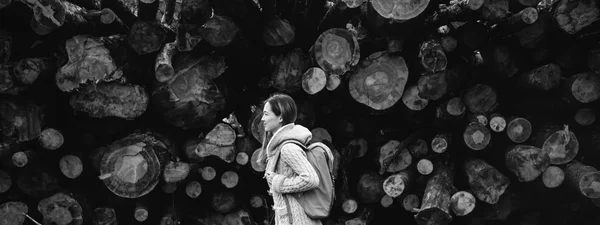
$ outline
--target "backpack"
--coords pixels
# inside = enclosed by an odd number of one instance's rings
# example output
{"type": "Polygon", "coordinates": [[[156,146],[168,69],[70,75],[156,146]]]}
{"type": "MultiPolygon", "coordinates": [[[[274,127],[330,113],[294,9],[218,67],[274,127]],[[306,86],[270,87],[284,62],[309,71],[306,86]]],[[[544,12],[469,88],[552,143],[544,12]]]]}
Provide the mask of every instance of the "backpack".
{"type": "MultiPolygon", "coordinates": [[[[330,159],[329,155],[333,155],[329,147],[321,142],[312,143],[307,146],[296,140],[286,140],[280,145],[282,146],[287,143],[293,143],[301,147],[306,153],[307,158],[315,170],[319,178],[319,185],[312,189],[301,193],[293,194],[293,195],[303,208],[308,217],[312,219],[323,219],[329,216],[335,197],[335,188],[333,172],[333,159],[330,159]]],[[[292,222],[292,214],[286,197],[286,202],[289,218],[292,222]]]]}

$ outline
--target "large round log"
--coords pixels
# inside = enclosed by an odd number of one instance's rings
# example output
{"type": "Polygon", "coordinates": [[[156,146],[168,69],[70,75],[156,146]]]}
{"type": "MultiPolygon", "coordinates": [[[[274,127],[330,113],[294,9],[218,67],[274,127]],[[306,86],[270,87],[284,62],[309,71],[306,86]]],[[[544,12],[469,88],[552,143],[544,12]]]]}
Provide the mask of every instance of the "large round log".
{"type": "Polygon", "coordinates": [[[70,195],[59,192],[47,198],[42,199],[37,206],[38,210],[43,216],[44,224],[50,224],[75,225],[79,225],[83,224],[83,210],[78,201],[70,195]]]}
{"type": "Polygon", "coordinates": [[[470,159],[465,162],[465,172],[468,178],[471,190],[479,200],[483,201],[490,204],[496,204],[510,184],[510,180],[496,169],[481,159],[470,159]]]}
{"type": "Polygon", "coordinates": [[[565,94],[564,98],[569,102],[580,103],[589,103],[597,100],[600,96],[600,76],[590,71],[588,72],[580,73],[573,75],[568,78],[564,84],[564,88],[565,94]]]}
{"type": "Polygon", "coordinates": [[[108,83],[105,83],[85,85],[79,92],[71,97],[70,104],[75,111],[79,111],[87,113],[91,117],[99,118],[112,117],[117,117],[130,120],[139,117],[146,111],[149,101],[149,97],[144,88],[138,85],[123,84],[116,82],[112,82],[108,83]]]}
{"type": "Polygon", "coordinates": [[[240,30],[233,20],[229,17],[226,16],[214,15],[207,22],[203,24],[201,34],[204,40],[214,47],[224,47],[228,45],[233,41],[240,31],[240,30]]]}
{"type": "Polygon", "coordinates": [[[25,214],[28,213],[28,209],[27,205],[21,202],[15,201],[10,201],[4,203],[0,205],[0,218],[2,218],[0,222],[0,224],[5,225],[21,225],[24,223],[25,219],[25,214]]]}
{"type": "Polygon", "coordinates": [[[65,48],[68,58],[68,62],[57,70],[56,79],[56,83],[61,91],[68,92],[78,89],[83,84],[90,83],[107,82],[119,80],[124,75],[120,68],[124,63],[122,58],[126,58],[126,51],[127,49],[125,36],[121,35],[116,35],[105,37],[94,37],[87,35],[77,35],[67,40],[65,44],[65,48]]]}
{"type": "Polygon", "coordinates": [[[355,100],[376,110],[381,110],[386,109],[394,105],[401,97],[404,92],[405,85],[408,79],[408,69],[404,59],[400,56],[395,56],[387,54],[383,52],[375,52],[362,61],[361,65],[351,74],[349,86],[350,94],[355,100]]]}
{"type": "Polygon", "coordinates": [[[444,71],[426,75],[420,77],[418,81],[419,97],[430,100],[437,100],[443,97],[447,93],[448,87],[448,83],[446,79],[446,72],[444,71]]]}
{"type": "Polygon", "coordinates": [[[406,107],[410,109],[410,110],[417,111],[424,109],[428,104],[429,100],[420,96],[420,94],[418,86],[411,86],[407,87],[402,96],[402,101],[406,107]]]}
{"type": "Polygon", "coordinates": [[[574,160],[568,164],[565,169],[565,177],[570,186],[586,197],[594,199],[600,198],[600,172],[595,168],[588,165],[583,164],[576,160],[574,160]]]}
{"type": "Polygon", "coordinates": [[[429,0],[409,1],[382,0],[381,0],[374,0],[369,2],[378,14],[384,18],[402,21],[408,20],[416,17],[422,13],[427,7],[429,3],[429,0]]]}
{"type": "Polygon", "coordinates": [[[163,171],[169,157],[169,142],[160,135],[152,132],[146,132],[144,133],[133,133],[122,139],[118,140],[107,146],[107,150],[104,154],[100,169],[100,177],[109,190],[118,196],[125,198],[137,198],[145,195],[152,191],[157,184],[163,171]]]}
{"type": "Polygon", "coordinates": [[[568,163],[575,158],[579,151],[579,142],[575,134],[569,129],[568,125],[565,125],[562,127],[551,125],[547,125],[538,131],[537,146],[541,148],[548,155],[551,164],[559,165],[568,163]]]}
{"type": "Polygon", "coordinates": [[[170,124],[184,129],[197,128],[208,128],[216,119],[217,114],[225,107],[226,101],[224,94],[219,90],[213,80],[225,72],[226,68],[224,57],[205,56],[198,58],[189,54],[183,55],[174,62],[175,74],[172,79],[161,84],[152,91],[151,99],[161,116],[170,124]]]}
{"type": "Polygon", "coordinates": [[[453,219],[450,211],[451,201],[451,197],[455,190],[454,185],[453,187],[454,176],[453,172],[447,166],[441,165],[437,167],[437,172],[432,177],[428,179],[422,200],[421,207],[415,218],[417,224],[422,225],[432,224],[441,225],[448,225],[453,219]]]}
{"type": "Polygon", "coordinates": [[[474,196],[470,193],[466,191],[461,191],[454,193],[451,198],[451,208],[455,215],[460,216],[464,216],[472,212],[474,209],[476,205],[476,200],[474,196]]]}
{"type": "Polygon", "coordinates": [[[191,146],[187,148],[186,153],[189,159],[194,160],[200,161],[207,157],[211,156],[215,156],[219,158],[228,163],[234,162],[236,156],[235,152],[235,148],[236,134],[234,129],[230,125],[221,122],[216,125],[199,143],[195,144],[195,147],[191,146]]]}
{"type": "Polygon", "coordinates": [[[516,145],[511,147],[510,147],[505,155],[505,164],[508,169],[515,174],[520,182],[526,182],[531,181],[535,179],[547,169],[550,163],[550,160],[547,153],[540,148],[534,146],[528,145],[516,145]]]}
{"type": "Polygon", "coordinates": [[[336,75],[340,76],[343,75],[359,62],[360,54],[360,47],[356,38],[351,32],[346,29],[336,28],[332,28],[320,34],[320,35],[314,43],[313,50],[314,57],[319,66],[329,75],[336,75]]]}

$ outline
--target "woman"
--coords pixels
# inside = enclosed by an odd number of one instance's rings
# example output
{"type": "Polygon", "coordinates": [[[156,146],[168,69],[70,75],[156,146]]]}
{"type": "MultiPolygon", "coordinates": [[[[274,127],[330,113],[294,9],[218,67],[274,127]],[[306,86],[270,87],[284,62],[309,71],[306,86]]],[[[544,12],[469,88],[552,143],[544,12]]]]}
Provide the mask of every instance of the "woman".
{"type": "Polygon", "coordinates": [[[307,191],[318,186],[319,182],[318,175],[306,157],[306,154],[302,148],[296,145],[291,143],[280,145],[284,140],[295,139],[307,145],[312,137],[311,132],[303,126],[294,124],[297,116],[297,110],[295,102],[290,96],[283,94],[275,94],[265,101],[263,112],[262,121],[265,128],[265,133],[262,148],[257,160],[259,164],[264,165],[266,162],[265,177],[270,188],[269,192],[272,196],[274,201],[275,221],[275,225],[311,225],[322,224],[319,220],[312,219],[307,216],[302,207],[294,197],[288,194],[307,191]]]}

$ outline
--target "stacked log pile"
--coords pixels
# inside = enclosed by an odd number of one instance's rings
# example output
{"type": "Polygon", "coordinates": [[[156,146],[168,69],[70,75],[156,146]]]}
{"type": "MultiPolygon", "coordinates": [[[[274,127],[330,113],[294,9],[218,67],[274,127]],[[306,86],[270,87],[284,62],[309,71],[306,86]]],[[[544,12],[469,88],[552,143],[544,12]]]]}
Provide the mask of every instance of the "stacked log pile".
{"type": "Polygon", "coordinates": [[[263,176],[265,167],[255,162],[265,134],[261,119],[265,99],[277,91],[292,95],[299,108],[296,122],[312,130],[312,141],[325,143],[333,150],[336,197],[330,216],[322,221],[324,225],[385,224],[447,225],[512,224],[530,225],[557,224],[599,225],[600,193],[600,123],[595,122],[600,103],[600,3],[596,0],[421,0],[413,1],[377,0],[0,0],[0,225],[47,224],[79,225],[154,224],[229,224],[262,225],[273,224],[273,203],[263,176]]]}

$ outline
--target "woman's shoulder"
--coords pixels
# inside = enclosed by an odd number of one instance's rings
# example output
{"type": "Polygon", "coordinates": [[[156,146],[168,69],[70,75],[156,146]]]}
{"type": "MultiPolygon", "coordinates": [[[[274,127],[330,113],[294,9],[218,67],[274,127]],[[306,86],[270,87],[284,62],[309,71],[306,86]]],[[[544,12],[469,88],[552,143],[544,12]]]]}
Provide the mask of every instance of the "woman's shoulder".
{"type": "Polygon", "coordinates": [[[303,148],[301,148],[298,144],[291,142],[287,142],[289,143],[284,143],[281,149],[281,154],[291,155],[304,154],[305,154],[303,148]]]}

